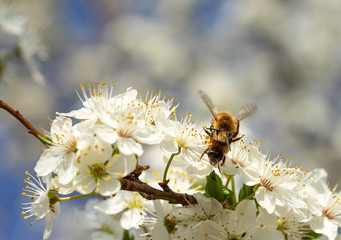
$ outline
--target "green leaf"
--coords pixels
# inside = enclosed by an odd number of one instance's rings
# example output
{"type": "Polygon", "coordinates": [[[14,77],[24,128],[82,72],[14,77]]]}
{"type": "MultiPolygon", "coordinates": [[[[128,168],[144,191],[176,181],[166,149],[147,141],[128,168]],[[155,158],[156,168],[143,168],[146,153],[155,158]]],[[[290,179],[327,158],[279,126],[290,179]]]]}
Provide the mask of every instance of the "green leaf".
{"type": "Polygon", "coordinates": [[[206,176],[205,195],[208,197],[212,197],[219,201],[223,201],[224,199],[223,188],[223,184],[221,178],[213,171],[207,176],[206,176]]]}
{"type": "Polygon", "coordinates": [[[241,201],[252,194],[254,191],[253,192],[254,186],[248,186],[244,184],[240,191],[239,190],[239,194],[238,196],[239,202],[241,201]]]}

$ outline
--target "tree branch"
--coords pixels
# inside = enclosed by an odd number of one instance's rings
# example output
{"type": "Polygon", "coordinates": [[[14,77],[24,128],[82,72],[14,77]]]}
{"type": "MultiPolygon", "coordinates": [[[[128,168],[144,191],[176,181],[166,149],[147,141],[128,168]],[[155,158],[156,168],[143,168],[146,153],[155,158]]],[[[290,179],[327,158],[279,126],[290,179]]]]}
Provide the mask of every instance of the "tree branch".
{"type": "Polygon", "coordinates": [[[196,204],[197,202],[194,196],[184,193],[178,193],[173,191],[168,187],[167,183],[158,184],[165,190],[163,191],[155,188],[142,181],[138,178],[142,171],[148,169],[150,166],[139,166],[138,169],[127,176],[121,179],[121,190],[136,192],[138,192],[145,198],[149,200],[153,200],[160,199],[166,200],[170,203],[175,204],[189,205],[190,204],[196,204]]]}
{"type": "Polygon", "coordinates": [[[33,135],[41,141],[44,145],[48,145],[44,139],[44,138],[40,132],[36,129],[35,129],[31,123],[22,116],[18,110],[15,110],[5,103],[4,101],[0,100],[0,108],[4,109],[6,111],[16,118],[17,120],[27,128],[29,133],[33,135]]]}

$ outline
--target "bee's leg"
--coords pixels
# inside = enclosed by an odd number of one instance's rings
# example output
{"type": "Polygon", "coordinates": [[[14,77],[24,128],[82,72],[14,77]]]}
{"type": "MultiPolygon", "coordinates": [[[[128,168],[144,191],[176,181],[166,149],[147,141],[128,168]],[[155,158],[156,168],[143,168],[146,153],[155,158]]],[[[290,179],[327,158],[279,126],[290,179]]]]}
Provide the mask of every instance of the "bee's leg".
{"type": "Polygon", "coordinates": [[[232,142],[234,142],[240,140],[242,138],[243,138],[244,135],[240,136],[242,137],[235,138],[238,136],[239,132],[239,128],[240,124],[239,125],[239,120],[236,120],[237,128],[236,132],[233,134],[232,139],[233,139],[232,142]]]}
{"type": "Polygon", "coordinates": [[[226,156],[224,156],[222,160],[222,161],[221,165],[220,163],[216,164],[218,165],[218,169],[221,174],[221,172],[220,166],[223,166],[225,162],[226,158],[226,156]]]}
{"type": "Polygon", "coordinates": [[[219,132],[220,130],[221,129],[217,129],[212,126],[214,125],[211,125],[209,129],[211,130],[209,131],[214,131],[219,132]]]}
{"type": "Polygon", "coordinates": [[[203,127],[203,129],[207,135],[211,136],[212,135],[212,131],[209,131],[212,129],[210,128],[203,127]]]}
{"type": "Polygon", "coordinates": [[[204,151],[199,159],[200,161],[206,152],[207,153],[209,150],[209,148],[205,148],[207,149],[204,151]]]}
{"type": "Polygon", "coordinates": [[[240,137],[236,138],[231,141],[234,142],[235,142],[243,138],[245,136],[243,135],[240,137]]]}
{"type": "Polygon", "coordinates": [[[239,126],[240,128],[239,120],[236,120],[237,128],[237,129],[233,134],[231,137],[234,138],[238,136],[239,132],[239,126]]]}

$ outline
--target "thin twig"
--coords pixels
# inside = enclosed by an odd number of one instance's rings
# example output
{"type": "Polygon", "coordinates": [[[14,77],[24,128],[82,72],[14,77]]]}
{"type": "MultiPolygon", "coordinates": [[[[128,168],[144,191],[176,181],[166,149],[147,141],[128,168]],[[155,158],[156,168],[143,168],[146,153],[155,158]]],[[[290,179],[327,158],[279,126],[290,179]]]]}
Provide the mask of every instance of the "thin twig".
{"type": "Polygon", "coordinates": [[[44,139],[44,138],[40,132],[26,119],[22,116],[18,110],[15,110],[4,102],[3,100],[0,100],[0,108],[2,108],[13,116],[22,124],[27,128],[29,133],[33,135],[40,140],[43,144],[48,145],[44,139]]]}

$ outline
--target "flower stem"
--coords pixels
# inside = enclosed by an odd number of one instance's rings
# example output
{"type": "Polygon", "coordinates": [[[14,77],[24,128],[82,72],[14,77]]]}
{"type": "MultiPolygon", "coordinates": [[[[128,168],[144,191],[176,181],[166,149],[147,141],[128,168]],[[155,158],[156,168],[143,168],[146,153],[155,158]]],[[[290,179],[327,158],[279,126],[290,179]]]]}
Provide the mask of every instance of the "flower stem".
{"type": "Polygon", "coordinates": [[[181,150],[181,147],[178,147],[178,151],[177,153],[173,153],[169,159],[166,167],[164,173],[163,178],[163,182],[164,184],[167,180],[167,174],[171,163],[173,159],[176,155],[180,154],[181,150]]]}
{"type": "Polygon", "coordinates": [[[74,196],[63,198],[59,198],[59,201],[67,201],[76,199],[85,197],[97,194],[96,192],[92,192],[88,194],[74,196]]]}
{"type": "Polygon", "coordinates": [[[227,208],[230,209],[235,209],[239,203],[240,204],[242,201],[246,200],[251,199],[255,196],[255,192],[253,192],[253,193],[243,199],[239,202],[236,203],[229,207],[227,208]]]}
{"type": "Polygon", "coordinates": [[[231,186],[233,194],[233,199],[232,197],[233,204],[236,204],[237,201],[236,200],[235,185],[234,176],[231,176],[230,180],[231,178],[231,186]]]}
{"type": "Polygon", "coordinates": [[[230,175],[224,174],[227,179],[226,182],[225,187],[228,188],[229,183],[231,179],[232,175],[230,175]]]}

